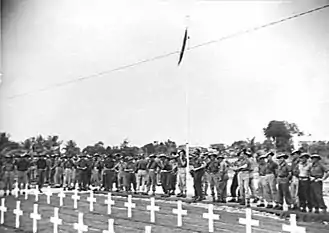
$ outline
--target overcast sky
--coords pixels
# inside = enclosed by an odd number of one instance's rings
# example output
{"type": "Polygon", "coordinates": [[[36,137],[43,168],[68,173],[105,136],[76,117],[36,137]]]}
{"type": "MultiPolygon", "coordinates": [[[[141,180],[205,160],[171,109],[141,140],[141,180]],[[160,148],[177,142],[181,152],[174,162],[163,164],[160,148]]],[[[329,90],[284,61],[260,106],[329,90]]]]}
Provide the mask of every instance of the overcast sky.
{"type": "Polygon", "coordinates": [[[140,61],[180,50],[186,21],[186,14],[190,16],[189,25],[190,47],[220,38],[239,31],[260,25],[327,4],[324,0],[314,1],[296,0],[289,3],[254,1],[159,1],[131,0],[127,1],[89,0],[40,0],[6,1],[3,6],[2,25],[3,72],[0,99],[0,130],[10,133],[14,139],[20,140],[38,134],[58,134],[63,140],[74,139],[81,145],[103,141],[107,144],[118,144],[127,137],[134,145],[141,145],[157,140],[173,139],[180,144],[185,143],[187,132],[187,116],[189,112],[189,140],[191,144],[204,145],[221,142],[228,143],[254,136],[262,141],[262,130],[270,120],[285,120],[297,123],[301,129],[311,133],[317,138],[329,141],[329,8],[257,31],[190,50],[186,53],[181,66],[177,66],[178,54],[129,68],[43,91],[38,90],[140,61]],[[188,109],[186,105],[186,80],[188,80],[188,109]],[[23,93],[33,93],[10,98],[23,93]]]}

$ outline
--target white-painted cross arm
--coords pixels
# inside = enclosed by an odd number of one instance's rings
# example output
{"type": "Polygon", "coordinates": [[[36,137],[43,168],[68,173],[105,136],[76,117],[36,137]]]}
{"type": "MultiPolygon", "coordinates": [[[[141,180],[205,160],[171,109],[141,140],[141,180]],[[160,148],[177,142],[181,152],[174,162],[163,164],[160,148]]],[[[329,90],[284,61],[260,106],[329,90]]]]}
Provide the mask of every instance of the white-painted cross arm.
{"type": "Polygon", "coordinates": [[[96,203],[96,198],[94,198],[94,194],[92,190],[90,190],[90,197],[86,198],[88,199],[86,200],[90,202],[90,206],[89,207],[90,211],[93,211],[94,208],[93,203],[96,203]]]}
{"type": "Polygon", "coordinates": [[[252,217],[252,212],[250,208],[247,208],[246,211],[246,218],[239,218],[239,223],[242,224],[246,225],[246,233],[251,233],[252,231],[252,226],[259,226],[259,220],[253,220],[252,217]]]}
{"type": "Polygon", "coordinates": [[[5,205],[5,199],[3,198],[1,198],[0,214],[0,223],[1,225],[4,224],[4,213],[7,212],[7,207],[5,205]]]}
{"type": "Polygon", "coordinates": [[[33,221],[32,229],[33,233],[37,233],[37,221],[40,220],[41,220],[41,216],[42,215],[38,214],[38,204],[34,204],[33,213],[30,214],[30,217],[33,221]]]}
{"type": "Polygon", "coordinates": [[[110,216],[111,212],[111,206],[115,204],[115,200],[114,202],[111,197],[112,197],[110,192],[109,194],[108,192],[108,197],[106,201],[105,199],[105,204],[107,204],[108,208],[107,207],[108,211],[107,211],[110,216]]]}
{"type": "Polygon", "coordinates": [[[58,233],[58,226],[61,225],[62,225],[62,219],[59,218],[59,208],[55,207],[54,210],[54,216],[50,218],[50,222],[53,223],[53,233],[58,233]]]}
{"type": "Polygon", "coordinates": [[[208,213],[203,213],[203,218],[207,218],[208,219],[209,231],[210,232],[214,232],[214,220],[219,220],[219,215],[213,213],[213,206],[214,205],[210,204],[208,206],[208,213]]]}
{"type": "Polygon", "coordinates": [[[17,201],[16,204],[16,209],[13,210],[13,212],[15,215],[16,216],[15,221],[15,228],[19,228],[20,224],[20,216],[24,215],[23,214],[23,212],[20,208],[20,201],[17,201]]]}
{"type": "Polygon", "coordinates": [[[301,227],[297,226],[296,215],[297,214],[290,214],[290,225],[283,224],[282,229],[284,231],[292,233],[306,233],[306,231],[305,227],[301,227]]]}
{"type": "Polygon", "coordinates": [[[182,207],[182,202],[183,201],[179,200],[177,202],[177,209],[173,209],[173,214],[176,214],[177,216],[177,226],[180,227],[182,226],[182,215],[187,215],[187,210],[183,210],[182,207]]]}
{"type": "Polygon", "coordinates": [[[114,228],[114,219],[108,219],[108,230],[103,230],[103,233],[115,233],[114,228]]]}
{"type": "Polygon", "coordinates": [[[83,220],[83,213],[80,213],[79,211],[78,218],[78,223],[74,223],[74,229],[78,231],[78,233],[80,233],[87,232],[88,230],[88,226],[86,225],[84,225],[83,220]]]}
{"type": "Polygon", "coordinates": [[[153,197],[150,198],[151,203],[152,204],[147,206],[147,210],[150,211],[150,220],[153,224],[155,221],[155,211],[159,211],[159,206],[156,206],[155,203],[155,198],[153,197]]]}
{"type": "Polygon", "coordinates": [[[124,206],[127,207],[128,215],[128,217],[132,217],[132,208],[135,208],[136,206],[136,204],[134,203],[132,203],[132,196],[130,195],[128,195],[128,202],[126,202],[125,201],[124,206]]]}

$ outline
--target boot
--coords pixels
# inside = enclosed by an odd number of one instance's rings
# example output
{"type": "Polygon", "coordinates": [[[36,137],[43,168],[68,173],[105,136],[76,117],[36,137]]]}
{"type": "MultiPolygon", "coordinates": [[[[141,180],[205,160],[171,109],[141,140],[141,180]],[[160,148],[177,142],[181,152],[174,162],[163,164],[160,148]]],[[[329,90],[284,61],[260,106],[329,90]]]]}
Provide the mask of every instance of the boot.
{"type": "Polygon", "coordinates": [[[234,203],[238,201],[234,198],[233,198],[227,202],[232,203],[234,203]]]}

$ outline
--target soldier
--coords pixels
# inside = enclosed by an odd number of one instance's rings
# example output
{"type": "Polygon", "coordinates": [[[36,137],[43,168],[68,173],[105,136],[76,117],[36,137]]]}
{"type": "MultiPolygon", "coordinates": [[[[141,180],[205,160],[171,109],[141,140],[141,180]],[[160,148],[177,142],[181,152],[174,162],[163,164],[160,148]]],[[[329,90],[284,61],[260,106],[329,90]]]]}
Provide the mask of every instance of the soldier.
{"type": "MultiPolygon", "coordinates": [[[[302,212],[306,212],[306,205],[310,211],[311,213],[312,209],[312,203],[310,197],[310,171],[312,164],[307,161],[310,155],[306,153],[302,153],[299,158],[299,162],[294,169],[295,170],[292,170],[293,174],[298,176],[298,194],[300,207],[302,212]]],[[[293,207],[296,208],[296,206],[293,207]]]]}
{"type": "Polygon", "coordinates": [[[193,167],[191,170],[193,178],[194,184],[194,190],[195,192],[194,201],[201,201],[204,199],[202,191],[202,178],[204,174],[205,170],[207,164],[206,163],[200,156],[196,156],[193,162],[193,167]]]}
{"type": "Polygon", "coordinates": [[[155,195],[157,180],[156,174],[156,170],[161,167],[157,161],[155,160],[156,156],[155,154],[151,154],[149,157],[149,160],[147,165],[148,173],[147,194],[148,193],[149,193],[151,186],[152,188],[152,194],[150,195],[155,195]]]}
{"type": "Polygon", "coordinates": [[[216,159],[216,154],[214,153],[209,153],[208,155],[210,159],[210,160],[207,164],[205,170],[207,171],[208,175],[208,182],[210,186],[211,194],[214,203],[216,201],[214,189],[216,188],[217,195],[218,199],[219,202],[220,198],[219,181],[219,176],[218,174],[220,166],[219,160],[218,162],[216,159]]]}
{"type": "Polygon", "coordinates": [[[158,157],[162,160],[160,160],[161,171],[161,183],[163,191],[164,194],[161,196],[166,197],[170,196],[169,192],[170,178],[170,172],[172,171],[172,167],[170,163],[169,162],[169,158],[167,155],[163,154],[162,154],[158,157]]]}
{"type": "Polygon", "coordinates": [[[238,160],[233,163],[233,169],[234,173],[232,181],[230,188],[231,197],[233,197],[228,202],[234,203],[235,202],[241,202],[237,196],[239,196],[237,192],[238,191],[239,183],[238,176],[239,178],[239,171],[236,167],[240,164],[242,160],[242,156],[241,155],[242,151],[241,150],[238,154],[237,152],[238,160]]]}
{"type": "Polygon", "coordinates": [[[172,152],[172,154],[170,158],[170,162],[172,169],[170,172],[169,177],[169,195],[175,195],[176,186],[177,182],[177,178],[178,166],[177,162],[178,156],[175,155],[175,152],[172,152]]]}
{"type": "Polygon", "coordinates": [[[178,186],[180,190],[180,192],[178,195],[177,193],[177,197],[186,197],[186,171],[187,163],[186,154],[185,150],[181,150],[178,152],[177,165],[177,172],[178,186]]]}
{"type": "Polygon", "coordinates": [[[121,191],[123,190],[124,178],[124,161],[121,155],[120,157],[120,154],[117,154],[116,156],[118,161],[116,165],[115,164],[115,169],[117,172],[117,178],[118,182],[117,191],[121,191]]]}
{"type": "Polygon", "coordinates": [[[136,164],[137,176],[136,174],[137,182],[137,192],[145,194],[146,189],[145,185],[147,178],[148,173],[147,172],[147,166],[148,162],[145,157],[145,155],[142,155],[140,159],[139,159],[136,164]]]}
{"type": "Polygon", "coordinates": [[[74,187],[72,187],[73,176],[74,162],[73,163],[72,158],[69,158],[67,156],[63,157],[64,161],[63,160],[64,177],[63,184],[64,190],[70,190],[74,187]]]}
{"type": "Polygon", "coordinates": [[[54,175],[55,181],[55,186],[57,187],[61,187],[62,185],[63,168],[63,162],[62,160],[58,155],[55,160],[55,177],[54,175]]]}
{"type": "MultiPolygon", "coordinates": [[[[202,197],[204,198],[208,195],[207,193],[209,185],[209,173],[208,169],[205,168],[204,171],[204,175],[202,177],[202,193],[203,193],[202,197]]],[[[207,164],[209,161],[208,153],[203,153],[205,154],[201,154],[201,159],[207,164]]],[[[198,150],[195,154],[196,157],[200,156],[200,154],[198,150]]],[[[217,153],[215,152],[209,152],[212,153],[217,153]]]]}
{"type": "Polygon", "coordinates": [[[39,192],[42,193],[42,190],[41,190],[44,184],[45,180],[45,174],[47,167],[47,162],[44,154],[40,154],[40,156],[36,163],[37,170],[38,176],[38,182],[39,192]]]}
{"type": "MultiPolygon", "coordinates": [[[[22,153],[21,158],[18,159],[15,164],[17,169],[17,173],[18,185],[19,189],[21,190],[25,188],[27,184],[27,172],[29,168],[30,164],[29,160],[25,157],[27,157],[27,154],[23,154],[22,153]]],[[[25,194],[24,191],[23,194],[25,194]]]]}
{"type": "Polygon", "coordinates": [[[77,166],[79,187],[81,191],[86,191],[87,189],[87,184],[88,176],[87,169],[88,163],[87,165],[86,157],[84,153],[81,153],[80,156],[79,160],[77,162],[77,166]]]}
{"type": "Polygon", "coordinates": [[[256,206],[259,207],[265,207],[264,201],[267,197],[266,192],[266,179],[265,177],[266,173],[266,169],[267,163],[265,162],[265,158],[267,158],[267,157],[266,153],[265,155],[261,155],[258,159],[258,171],[259,175],[258,186],[258,196],[260,200],[260,203],[256,206]]]}
{"type": "Polygon", "coordinates": [[[9,191],[9,195],[12,195],[12,192],[15,173],[15,166],[13,161],[13,157],[9,155],[6,155],[5,157],[5,161],[2,169],[3,173],[4,185],[4,193],[5,197],[7,194],[7,190],[9,191]]]}
{"type": "Polygon", "coordinates": [[[273,152],[269,152],[268,154],[267,152],[267,157],[265,159],[265,163],[267,164],[265,172],[265,182],[266,180],[265,192],[267,195],[267,196],[266,200],[267,204],[266,208],[270,208],[277,207],[277,203],[276,205],[277,200],[276,175],[276,171],[278,167],[278,164],[273,161],[272,157],[274,154],[273,152]],[[275,205],[273,206],[272,202],[273,203],[274,201],[275,205]]]}
{"type": "Polygon", "coordinates": [[[224,155],[222,154],[220,154],[217,158],[219,164],[218,179],[218,189],[217,193],[218,199],[217,201],[222,203],[226,203],[227,193],[227,182],[229,178],[228,173],[228,167],[226,162],[224,159],[224,155]]]}
{"type": "Polygon", "coordinates": [[[313,203],[314,204],[312,204],[315,209],[315,213],[319,213],[319,209],[321,209],[321,212],[326,213],[327,208],[324,202],[323,195],[323,181],[327,179],[329,176],[329,171],[328,167],[326,167],[321,163],[320,162],[321,158],[319,154],[315,154],[311,155],[312,162],[312,166],[310,172],[311,182],[310,186],[311,194],[311,199],[313,203]]]}
{"type": "Polygon", "coordinates": [[[299,171],[298,167],[299,159],[300,154],[301,156],[301,152],[300,150],[296,150],[291,153],[291,164],[292,174],[292,178],[290,186],[290,190],[292,199],[293,209],[297,210],[298,208],[299,210],[299,197],[298,199],[299,193],[299,171]]]}
{"type": "Polygon", "coordinates": [[[135,194],[137,194],[137,188],[135,172],[136,170],[135,162],[134,158],[130,157],[128,157],[126,163],[125,162],[124,173],[125,171],[124,180],[124,184],[126,192],[131,192],[131,185],[133,185],[133,189],[135,194]]]}
{"type": "Polygon", "coordinates": [[[283,210],[283,200],[284,198],[290,210],[291,204],[291,197],[289,187],[289,182],[291,178],[291,167],[287,164],[286,160],[289,156],[285,154],[281,154],[276,157],[279,161],[277,172],[278,192],[278,204],[279,205],[274,208],[278,210],[283,210]]]}
{"type": "Polygon", "coordinates": [[[250,195],[251,197],[250,190],[250,171],[252,170],[251,165],[249,158],[252,155],[246,150],[245,149],[242,153],[243,158],[242,159],[240,166],[238,168],[239,173],[239,177],[240,183],[239,181],[240,191],[240,205],[245,205],[248,207],[250,207],[250,195]]]}
{"type": "Polygon", "coordinates": [[[104,190],[106,191],[110,191],[111,193],[113,186],[115,174],[115,161],[112,155],[108,155],[104,162],[104,168],[103,172],[104,176],[104,190]]]}

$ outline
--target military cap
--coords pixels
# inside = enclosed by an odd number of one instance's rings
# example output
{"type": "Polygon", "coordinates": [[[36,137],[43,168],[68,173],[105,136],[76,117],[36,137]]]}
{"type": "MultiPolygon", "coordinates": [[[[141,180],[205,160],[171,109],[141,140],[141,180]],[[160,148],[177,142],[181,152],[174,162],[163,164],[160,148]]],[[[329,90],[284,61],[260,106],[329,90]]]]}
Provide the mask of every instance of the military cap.
{"type": "Polygon", "coordinates": [[[291,155],[297,154],[301,154],[301,152],[298,148],[297,150],[292,151],[291,155]]]}
{"type": "Polygon", "coordinates": [[[155,158],[157,156],[155,154],[151,154],[147,157],[151,158],[155,158]]]}
{"type": "Polygon", "coordinates": [[[307,153],[303,153],[299,156],[300,158],[304,157],[309,158],[311,156],[307,153]]]}
{"type": "Polygon", "coordinates": [[[268,157],[268,154],[264,154],[262,155],[261,155],[257,158],[260,159],[264,159],[268,157]]]}
{"type": "Polygon", "coordinates": [[[167,158],[169,157],[165,154],[161,154],[157,157],[162,158],[164,157],[167,158]]]}
{"type": "Polygon", "coordinates": [[[271,151],[267,153],[266,156],[274,156],[274,152],[271,151]]]}
{"type": "Polygon", "coordinates": [[[287,154],[283,153],[278,155],[277,156],[278,160],[279,159],[283,157],[285,159],[287,159],[289,156],[287,154]]]}

